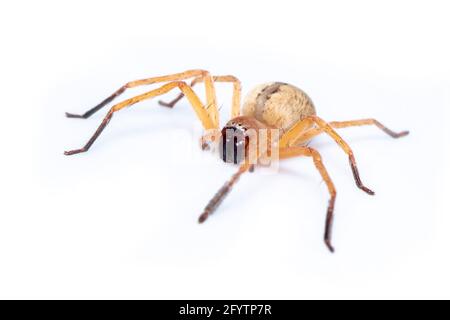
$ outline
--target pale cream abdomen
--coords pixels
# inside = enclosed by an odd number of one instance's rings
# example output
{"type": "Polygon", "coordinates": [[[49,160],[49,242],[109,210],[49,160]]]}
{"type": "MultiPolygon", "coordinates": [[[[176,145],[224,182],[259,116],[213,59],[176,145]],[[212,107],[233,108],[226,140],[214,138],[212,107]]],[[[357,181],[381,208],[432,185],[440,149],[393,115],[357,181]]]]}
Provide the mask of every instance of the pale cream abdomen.
{"type": "Polygon", "coordinates": [[[242,110],[242,115],[252,117],[270,126],[282,129],[284,132],[290,128],[297,122],[307,116],[316,114],[313,103],[306,93],[294,86],[284,83],[274,82],[259,85],[249,92],[244,100],[242,110]]]}

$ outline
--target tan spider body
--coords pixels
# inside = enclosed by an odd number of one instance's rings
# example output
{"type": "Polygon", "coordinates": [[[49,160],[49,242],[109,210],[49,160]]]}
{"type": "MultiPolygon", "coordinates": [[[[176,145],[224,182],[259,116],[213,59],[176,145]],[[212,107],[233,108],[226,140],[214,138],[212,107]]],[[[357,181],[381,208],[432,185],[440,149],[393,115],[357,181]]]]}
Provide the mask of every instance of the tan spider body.
{"type": "Polygon", "coordinates": [[[98,105],[82,115],[66,114],[70,118],[87,118],[113,100],[127,89],[143,85],[165,83],[160,87],[123,101],[113,106],[107,114],[99,127],[83,148],[65,152],[66,156],[87,151],[98,137],[109,122],[115,112],[141,101],[164,94],[177,87],[181,92],[178,97],[169,103],[159,101],[162,106],[173,107],[184,95],[188,99],[206,132],[202,139],[204,148],[212,143],[218,146],[224,161],[240,164],[238,171],[218,191],[205,208],[199,219],[200,223],[204,222],[216,209],[243,173],[253,170],[262,156],[277,151],[280,159],[302,156],[311,157],[314,164],[327,186],[330,196],[327,212],[324,239],[329,251],[334,251],[331,241],[331,231],[336,190],[317,150],[304,146],[308,141],[318,134],[324,133],[331,137],[347,155],[357,186],[370,195],[375,193],[362,184],[352,150],[334,129],[365,125],[375,125],[386,133],[395,138],[407,135],[407,131],[396,133],[388,129],[374,119],[368,119],[338,122],[327,122],[316,116],[316,110],[310,98],[301,90],[292,85],[276,82],[259,85],[249,92],[244,101],[241,113],[241,84],[235,76],[213,76],[205,70],[190,70],[180,73],[128,82],[98,105]],[[220,130],[219,116],[214,85],[217,82],[228,82],[233,84],[233,92],[231,112],[231,120],[220,130]],[[256,132],[259,138],[259,133],[278,130],[279,134],[275,136],[271,133],[267,135],[269,143],[261,144],[256,142],[256,152],[252,152],[251,132],[256,132]],[[202,102],[192,88],[199,82],[204,82],[206,94],[206,105],[202,102]],[[192,79],[191,84],[185,83],[187,79],[192,79]]]}
{"type": "Polygon", "coordinates": [[[302,119],[307,116],[312,116],[316,114],[315,108],[310,98],[300,89],[285,83],[274,82],[258,85],[248,93],[243,102],[242,111],[242,115],[252,117],[272,127],[278,128],[285,132],[302,119]]]}

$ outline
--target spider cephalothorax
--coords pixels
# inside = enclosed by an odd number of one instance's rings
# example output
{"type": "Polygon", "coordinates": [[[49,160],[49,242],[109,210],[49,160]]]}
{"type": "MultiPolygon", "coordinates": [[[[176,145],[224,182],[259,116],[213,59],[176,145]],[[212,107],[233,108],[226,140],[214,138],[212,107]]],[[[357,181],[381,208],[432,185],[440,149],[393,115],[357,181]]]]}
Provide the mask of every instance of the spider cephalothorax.
{"type": "Polygon", "coordinates": [[[250,171],[268,154],[277,154],[280,159],[302,156],[310,157],[325,183],[330,195],[326,218],[324,240],[330,251],[334,251],[331,241],[331,230],[336,192],[334,185],[323,163],[319,152],[312,148],[305,146],[307,142],[317,135],[324,133],[334,140],[348,157],[356,185],[367,193],[373,196],[374,192],[367,188],[361,181],[352,149],[334,129],[354,126],[375,125],[393,138],[397,138],[407,135],[408,131],[397,133],[390,130],[374,119],[334,122],[327,122],[316,116],[316,110],[310,98],[300,88],[281,82],[275,82],[263,84],[256,87],[248,94],[241,108],[241,83],[235,76],[213,76],[205,70],[190,70],[186,72],[128,82],[99,104],[81,115],[66,113],[69,118],[88,118],[129,88],[158,83],[166,83],[160,87],[116,104],[110,110],[94,134],[82,148],[65,152],[66,156],[87,151],[106,127],[115,112],[141,101],[161,95],[177,88],[182,91],[178,97],[169,103],[159,102],[162,106],[173,107],[184,95],[188,99],[205,130],[213,133],[202,138],[202,148],[212,143],[218,143],[221,158],[226,162],[240,164],[238,171],[224,184],[209,202],[199,218],[200,223],[204,222],[216,209],[243,173],[250,171]],[[214,85],[215,82],[228,82],[233,84],[233,93],[231,113],[231,119],[220,131],[219,118],[214,85]],[[192,88],[197,82],[204,82],[206,93],[206,105],[202,102],[192,88]],[[189,85],[184,80],[193,79],[189,85]],[[219,139],[214,139],[219,132],[219,139]]]}

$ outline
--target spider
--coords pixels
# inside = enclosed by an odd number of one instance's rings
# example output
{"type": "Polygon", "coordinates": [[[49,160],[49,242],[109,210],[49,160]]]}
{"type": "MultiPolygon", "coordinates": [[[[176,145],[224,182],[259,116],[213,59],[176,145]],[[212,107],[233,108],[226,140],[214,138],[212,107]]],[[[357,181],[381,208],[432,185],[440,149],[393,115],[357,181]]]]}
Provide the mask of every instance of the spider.
{"type": "Polygon", "coordinates": [[[96,106],[81,115],[66,113],[68,118],[88,118],[119,96],[128,89],[146,85],[161,83],[160,87],[117,103],[110,109],[94,134],[82,148],[64,152],[66,156],[88,151],[110,121],[115,112],[147,99],[162,95],[177,88],[181,91],[175,99],[168,103],[159,100],[160,105],[172,108],[181,99],[186,96],[207,134],[201,138],[202,149],[207,149],[212,145],[217,146],[223,161],[239,164],[239,169],[219,190],[208,203],[198,220],[201,224],[212,214],[244,173],[253,171],[255,165],[259,164],[263,156],[276,151],[280,159],[304,156],[311,158],[316,168],[325,182],[330,196],[326,215],[324,241],[330,251],[334,252],[331,237],[333,214],[336,197],[336,189],[323,163],[320,153],[307,145],[312,138],[322,133],[328,134],[347,155],[356,185],[369,195],[374,195],[373,191],[366,187],[361,181],[353,151],[335,130],[355,126],[374,125],[392,137],[397,138],[407,135],[408,130],[397,133],[389,129],[373,118],[349,121],[327,122],[318,117],[313,103],[306,93],[292,85],[280,82],[262,84],[254,88],[246,97],[241,108],[241,85],[239,79],[231,75],[213,76],[208,71],[197,69],[174,74],[128,82],[96,106]],[[231,118],[221,130],[219,126],[219,114],[216,101],[215,82],[231,83],[233,87],[231,118]],[[251,144],[249,132],[258,132],[278,130],[278,134],[268,134],[268,143],[251,144]],[[207,104],[203,104],[193,89],[196,84],[204,82],[207,104]],[[191,80],[190,85],[185,81],[191,80]]]}

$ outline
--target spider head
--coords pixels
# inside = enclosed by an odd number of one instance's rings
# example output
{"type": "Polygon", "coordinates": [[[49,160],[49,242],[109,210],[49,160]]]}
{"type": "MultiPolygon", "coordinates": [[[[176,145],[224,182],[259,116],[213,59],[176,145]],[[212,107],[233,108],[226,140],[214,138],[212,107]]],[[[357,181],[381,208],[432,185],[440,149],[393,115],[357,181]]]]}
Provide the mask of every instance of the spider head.
{"type": "Polygon", "coordinates": [[[226,125],[221,131],[219,146],[219,152],[223,161],[229,163],[240,164],[245,158],[249,139],[245,133],[245,128],[239,125],[233,125],[226,125]]]}

